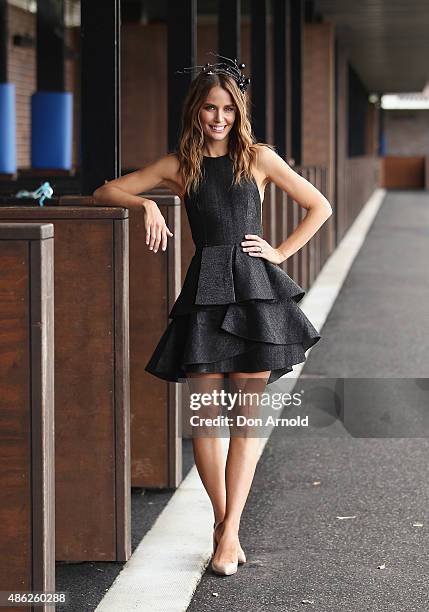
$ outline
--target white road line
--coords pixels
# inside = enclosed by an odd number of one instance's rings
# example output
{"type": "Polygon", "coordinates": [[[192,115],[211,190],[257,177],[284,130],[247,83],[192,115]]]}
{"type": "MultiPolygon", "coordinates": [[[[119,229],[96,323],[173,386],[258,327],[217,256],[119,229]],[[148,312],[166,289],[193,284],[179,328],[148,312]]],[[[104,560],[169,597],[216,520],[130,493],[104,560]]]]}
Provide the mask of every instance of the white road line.
{"type": "MultiPolygon", "coordinates": [[[[213,514],[210,502],[195,466],[194,466],[175,492],[149,532],[144,537],[98,606],[95,612],[130,612],[135,610],[147,612],[185,612],[210,559],[213,514]]],[[[333,254],[328,259],[312,286],[299,304],[302,309],[320,332],[336,299],[353,261],[360,249],[385,196],[385,190],[377,189],[369,199],[333,254]]],[[[282,377],[282,392],[286,379],[290,378],[291,391],[296,383],[304,363],[294,367],[294,371],[282,377]]],[[[262,453],[268,438],[261,438],[260,454],[262,453]]],[[[228,449],[228,438],[223,438],[225,457],[228,449]]]]}
{"type": "Polygon", "coordinates": [[[97,612],[130,612],[136,610],[151,612],[181,611],[186,609],[210,558],[211,546],[212,511],[209,499],[203,487],[195,465],[175,492],[149,532],[144,537],[96,609],[97,612]]]}

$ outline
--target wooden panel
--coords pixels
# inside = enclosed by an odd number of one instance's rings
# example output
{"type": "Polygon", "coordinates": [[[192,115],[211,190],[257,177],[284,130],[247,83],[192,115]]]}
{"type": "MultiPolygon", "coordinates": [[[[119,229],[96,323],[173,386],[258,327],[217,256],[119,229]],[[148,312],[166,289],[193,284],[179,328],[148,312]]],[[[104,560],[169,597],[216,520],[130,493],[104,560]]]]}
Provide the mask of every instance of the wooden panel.
{"type": "Polygon", "coordinates": [[[55,351],[54,320],[54,245],[52,224],[38,224],[41,230],[41,236],[45,233],[47,239],[30,241],[31,293],[31,379],[32,429],[31,433],[32,455],[32,466],[33,508],[32,516],[33,574],[33,590],[55,590],[55,437],[54,380],[55,367],[54,358],[55,351]],[[34,558],[34,551],[41,551],[40,557],[34,558]],[[40,464],[43,469],[37,469],[40,464]]]}
{"type": "MultiPolygon", "coordinates": [[[[323,235],[323,229],[326,225],[326,222],[310,240],[308,244],[309,254],[308,264],[309,278],[309,288],[313,284],[321,267],[320,264],[320,242],[323,235]]],[[[322,192],[322,187],[320,179],[322,170],[319,166],[313,166],[309,174],[309,180],[318,190],[322,192]]]]}
{"type": "MultiPolygon", "coordinates": [[[[19,224],[0,224],[0,489],[0,591],[27,590],[53,591],[55,586],[54,445],[54,412],[53,395],[54,391],[53,266],[53,228],[49,224],[19,227],[19,224]]],[[[10,610],[17,608],[8,606],[1,609],[10,610]]],[[[26,605],[23,610],[34,609],[26,605]]]]}
{"type": "Polygon", "coordinates": [[[276,213],[275,209],[276,201],[276,187],[274,183],[269,183],[265,189],[264,200],[262,204],[262,215],[263,237],[266,241],[275,246],[276,237],[277,233],[276,228],[276,213]]]}
{"type": "Polygon", "coordinates": [[[129,498],[131,487],[131,443],[130,420],[130,378],[129,363],[130,359],[129,340],[129,240],[128,219],[113,221],[113,244],[115,260],[114,271],[114,341],[115,345],[114,396],[116,420],[115,424],[116,464],[116,480],[117,484],[116,499],[116,512],[117,516],[116,527],[116,554],[118,558],[130,555],[131,527],[131,507],[129,498]]]}
{"type": "MultiPolygon", "coordinates": [[[[330,252],[330,244],[333,237],[333,225],[328,219],[311,239],[291,257],[281,264],[281,268],[305,289],[309,289],[320,271],[330,252]]],[[[273,198],[275,209],[273,213],[277,219],[275,231],[276,245],[279,246],[296,228],[306,214],[306,210],[279,188],[275,187],[273,198]]],[[[304,167],[300,166],[295,166],[294,170],[309,181],[322,193],[326,196],[326,168],[315,166],[304,167]]],[[[359,180],[361,184],[365,179],[365,175],[361,173],[359,180]]]]}
{"type": "Polygon", "coordinates": [[[126,434],[129,409],[126,387],[126,296],[121,295],[125,290],[124,280],[126,251],[127,211],[121,208],[99,207],[20,207],[0,208],[0,217],[22,221],[49,219],[55,227],[55,379],[56,402],[55,406],[56,496],[56,560],[127,560],[131,553],[129,514],[130,494],[129,485],[129,454],[126,441],[119,439],[126,434]]]}
{"type": "Polygon", "coordinates": [[[345,187],[344,195],[343,210],[344,232],[349,227],[356,217],[373,192],[380,184],[379,159],[373,156],[360,156],[346,159],[345,162],[344,189],[345,187]]]}
{"type": "Polygon", "coordinates": [[[410,188],[423,189],[425,182],[425,158],[421,156],[410,157],[392,156],[381,157],[381,187],[406,189],[410,188]]]}
{"type": "Polygon", "coordinates": [[[111,222],[103,220],[89,221],[76,219],[72,223],[67,220],[57,220],[55,225],[56,241],[55,266],[56,316],[56,431],[57,461],[56,465],[57,519],[57,559],[114,559],[116,555],[116,533],[111,527],[115,518],[115,455],[112,448],[114,437],[113,302],[112,272],[113,268],[112,231],[111,222]],[[74,523],[76,531],[73,538],[69,526],[74,523]],[[77,523],[77,517],[86,517],[77,523]]]}
{"type": "MultiPolygon", "coordinates": [[[[335,247],[336,208],[336,202],[332,202],[333,214],[330,219],[326,222],[322,228],[320,251],[320,267],[322,267],[329,256],[333,251],[335,247]]],[[[327,173],[326,168],[321,168],[321,190],[324,195],[327,196],[327,173]]]]}
{"type": "Polygon", "coordinates": [[[32,548],[31,543],[31,505],[29,501],[31,494],[31,447],[29,443],[31,436],[31,415],[28,409],[28,399],[30,392],[29,367],[30,357],[29,292],[29,245],[25,242],[13,242],[0,241],[1,274],[0,279],[0,306],[1,310],[0,329],[0,394],[1,474],[2,502],[0,508],[1,541],[0,550],[2,565],[0,574],[2,582],[1,589],[16,588],[22,590],[31,589],[32,548]]]}
{"type": "Polygon", "coordinates": [[[335,227],[335,237],[334,242],[336,246],[341,239],[347,228],[345,203],[346,201],[346,166],[348,146],[348,131],[347,122],[348,106],[347,102],[348,82],[348,61],[347,48],[337,41],[336,48],[336,117],[336,162],[335,175],[336,179],[335,192],[335,214],[333,215],[335,227]]]}
{"type": "MultiPolygon", "coordinates": [[[[307,251],[308,247],[308,243],[300,249],[296,255],[298,259],[298,282],[306,291],[308,288],[308,268],[307,263],[308,253],[307,251]]],[[[301,206],[295,202],[295,206],[297,206],[298,210],[297,220],[298,222],[297,224],[301,222],[306,214],[306,210],[301,206]]],[[[301,167],[300,173],[304,178],[308,179],[307,173],[307,169],[301,167]]]]}
{"type": "MultiPolygon", "coordinates": [[[[288,204],[288,235],[292,233],[297,226],[300,220],[299,217],[299,206],[288,194],[287,198],[288,204]]],[[[296,253],[287,259],[287,272],[298,284],[300,279],[298,254],[296,253]]]]}
{"type": "MultiPolygon", "coordinates": [[[[144,216],[142,211],[130,209],[130,350],[131,410],[131,478],[132,486],[141,487],[161,488],[178,486],[182,479],[181,448],[178,426],[181,417],[180,410],[181,389],[176,389],[177,384],[158,379],[143,369],[169,323],[168,314],[181,289],[181,246],[180,215],[184,213],[180,206],[180,199],[176,196],[166,194],[165,190],[155,190],[144,196],[155,200],[175,237],[167,239],[169,246],[165,252],[159,249],[157,253],[149,251],[145,242],[144,216]]],[[[190,260],[192,243],[187,242],[187,254],[190,260]]]]}
{"type": "MultiPolygon", "coordinates": [[[[316,237],[318,233],[316,231],[316,235],[311,238],[310,239],[305,246],[307,253],[307,265],[308,287],[310,287],[314,280],[316,276],[315,257],[316,259],[315,250],[316,237]]],[[[316,176],[315,167],[313,166],[308,169],[307,180],[315,186],[316,186],[316,176]]]]}
{"type": "Polygon", "coordinates": [[[9,32],[8,43],[8,82],[16,83],[16,128],[17,140],[16,144],[17,162],[17,167],[30,166],[31,162],[31,96],[36,89],[36,47],[17,46],[13,44],[13,33],[25,33],[34,39],[36,35],[36,14],[21,9],[8,3],[7,11],[9,32]]]}
{"type": "MultiPolygon", "coordinates": [[[[148,250],[144,240],[145,233],[143,211],[130,210],[130,268],[129,272],[130,328],[130,357],[131,453],[131,484],[135,487],[176,487],[182,481],[182,454],[180,428],[183,386],[157,379],[143,369],[169,322],[168,314],[181,289],[181,282],[194,252],[192,238],[185,208],[180,205],[180,198],[172,195],[170,190],[161,186],[144,195],[157,202],[175,238],[169,238],[169,247],[166,253],[160,251],[156,254],[148,250]],[[142,283],[143,270],[145,282],[142,283]]],[[[92,196],[67,196],[60,199],[60,205],[87,206],[94,203],[92,196]]],[[[94,211],[106,209],[95,206],[94,211]]]]}

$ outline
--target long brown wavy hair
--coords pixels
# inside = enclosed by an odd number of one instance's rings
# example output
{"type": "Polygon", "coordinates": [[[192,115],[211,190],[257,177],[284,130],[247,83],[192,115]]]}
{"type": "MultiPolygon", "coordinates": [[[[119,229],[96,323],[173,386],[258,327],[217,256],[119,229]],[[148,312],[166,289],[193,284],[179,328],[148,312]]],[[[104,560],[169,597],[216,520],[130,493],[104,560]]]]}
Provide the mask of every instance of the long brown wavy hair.
{"type": "MultiPolygon", "coordinates": [[[[181,129],[177,154],[179,162],[179,167],[184,180],[185,193],[189,194],[197,189],[202,179],[202,172],[203,148],[205,140],[203,130],[198,115],[201,107],[204,103],[211,89],[216,86],[220,86],[228,92],[236,106],[235,121],[229,133],[229,154],[233,162],[234,184],[239,183],[243,177],[251,181],[252,176],[251,167],[256,158],[256,140],[253,134],[248,114],[246,93],[241,91],[233,77],[221,73],[215,74],[201,73],[191,82],[183,107],[181,129]]],[[[266,145],[273,149],[274,147],[266,143],[257,143],[266,145]]]]}

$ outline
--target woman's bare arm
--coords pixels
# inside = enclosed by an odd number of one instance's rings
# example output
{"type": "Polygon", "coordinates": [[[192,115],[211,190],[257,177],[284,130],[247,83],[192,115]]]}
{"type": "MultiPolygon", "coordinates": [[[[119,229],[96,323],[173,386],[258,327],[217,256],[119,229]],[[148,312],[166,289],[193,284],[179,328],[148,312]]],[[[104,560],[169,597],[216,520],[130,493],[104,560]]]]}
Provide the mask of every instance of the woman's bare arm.
{"type": "Polygon", "coordinates": [[[329,202],[317,188],[296,172],[273,150],[261,145],[258,149],[258,169],[265,174],[266,180],[274,182],[279,188],[288,193],[291,198],[308,211],[304,218],[286,240],[276,248],[283,256],[285,260],[302,248],[332,214],[332,208],[329,202]]]}
{"type": "Polygon", "coordinates": [[[163,251],[167,248],[167,235],[174,236],[166,225],[163,215],[154,201],[137,195],[149,191],[164,182],[169,185],[176,185],[178,180],[178,160],[174,154],[169,154],[138,170],[110,181],[99,187],[93,193],[94,203],[109,206],[119,206],[127,208],[136,207],[142,208],[144,212],[146,235],[146,243],[155,254],[161,242],[163,251]]]}
{"type": "Polygon", "coordinates": [[[140,196],[138,200],[133,197],[127,199],[127,195],[136,195],[150,190],[156,187],[163,182],[171,183],[177,182],[178,170],[178,162],[177,157],[173,154],[169,154],[164,156],[140,169],[110,181],[99,187],[95,190],[93,194],[95,201],[106,203],[112,202],[113,205],[131,206],[136,202],[140,203],[142,199],[140,196]]]}

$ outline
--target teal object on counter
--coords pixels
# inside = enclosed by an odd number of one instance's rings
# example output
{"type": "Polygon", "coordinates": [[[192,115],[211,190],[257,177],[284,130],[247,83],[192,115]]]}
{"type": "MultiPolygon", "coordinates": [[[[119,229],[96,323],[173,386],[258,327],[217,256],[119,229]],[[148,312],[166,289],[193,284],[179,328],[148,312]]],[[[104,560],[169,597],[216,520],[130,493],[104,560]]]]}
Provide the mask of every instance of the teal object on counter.
{"type": "Polygon", "coordinates": [[[39,188],[32,192],[27,191],[25,190],[21,190],[16,194],[15,198],[28,198],[39,199],[39,205],[42,206],[44,205],[44,200],[47,198],[51,198],[53,194],[53,190],[49,182],[45,181],[39,188]]]}

